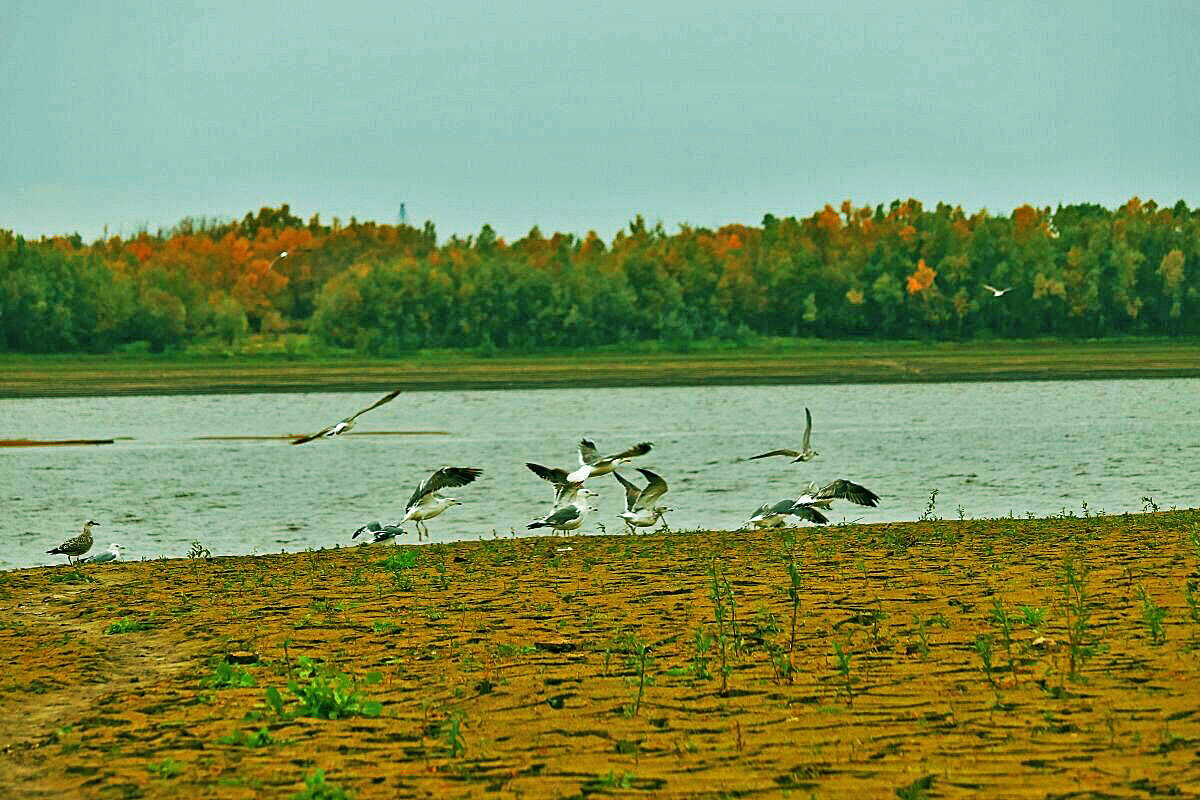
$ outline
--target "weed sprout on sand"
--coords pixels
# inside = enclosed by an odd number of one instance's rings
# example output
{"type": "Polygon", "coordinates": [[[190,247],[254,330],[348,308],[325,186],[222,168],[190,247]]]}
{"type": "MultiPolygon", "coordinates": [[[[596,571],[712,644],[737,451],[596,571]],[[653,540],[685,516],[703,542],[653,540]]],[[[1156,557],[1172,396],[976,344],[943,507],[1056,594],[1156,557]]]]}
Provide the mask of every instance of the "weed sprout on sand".
{"type": "Polygon", "coordinates": [[[1087,592],[1087,568],[1080,559],[1078,563],[1074,557],[1067,557],[1060,576],[1063,595],[1061,602],[1061,608],[1064,616],[1069,649],[1069,675],[1073,678],[1079,678],[1079,673],[1085,662],[1096,653],[1095,641],[1089,630],[1091,613],[1090,598],[1087,592]]]}
{"type": "Polygon", "coordinates": [[[993,597],[992,623],[998,628],[1000,639],[1005,648],[1005,652],[1008,662],[1009,671],[1013,679],[1014,686],[1018,685],[1017,662],[1013,652],[1014,637],[1012,624],[1013,616],[1006,611],[1002,597],[993,597]]]}
{"type": "Polygon", "coordinates": [[[922,521],[939,521],[940,518],[936,516],[936,501],[940,490],[936,488],[932,489],[924,511],[919,519],[922,521]]]}
{"type": "MultiPolygon", "coordinates": [[[[708,572],[710,580],[710,596],[714,605],[714,621],[717,630],[716,637],[717,648],[721,663],[721,695],[726,695],[728,691],[728,680],[731,670],[728,664],[728,652],[730,644],[730,634],[726,631],[728,619],[732,617],[732,610],[726,603],[726,588],[730,586],[725,580],[715,557],[710,565],[708,572]]],[[[730,600],[732,594],[730,589],[730,600]]]]}
{"type": "Polygon", "coordinates": [[[648,674],[653,665],[653,658],[649,655],[650,645],[640,640],[634,633],[627,633],[618,638],[616,644],[626,655],[626,668],[634,671],[636,677],[626,679],[630,685],[637,684],[637,693],[633,703],[623,706],[622,711],[626,717],[634,717],[638,715],[644,696],[646,686],[654,683],[653,677],[648,674]]]}
{"type": "Polygon", "coordinates": [[[844,650],[840,642],[834,641],[833,645],[835,656],[835,670],[842,680],[840,689],[846,692],[848,703],[853,706],[854,691],[853,687],[854,679],[852,675],[852,654],[849,650],[849,640],[844,650]]]}
{"type": "Polygon", "coordinates": [[[350,800],[351,795],[339,786],[326,782],[324,770],[317,769],[305,777],[305,789],[293,795],[294,800],[350,800]]]}
{"type": "Polygon", "coordinates": [[[1166,609],[1157,605],[1139,582],[1136,595],[1141,603],[1143,620],[1150,635],[1152,644],[1157,645],[1166,641],[1166,633],[1164,623],[1166,616],[1166,609]]]}

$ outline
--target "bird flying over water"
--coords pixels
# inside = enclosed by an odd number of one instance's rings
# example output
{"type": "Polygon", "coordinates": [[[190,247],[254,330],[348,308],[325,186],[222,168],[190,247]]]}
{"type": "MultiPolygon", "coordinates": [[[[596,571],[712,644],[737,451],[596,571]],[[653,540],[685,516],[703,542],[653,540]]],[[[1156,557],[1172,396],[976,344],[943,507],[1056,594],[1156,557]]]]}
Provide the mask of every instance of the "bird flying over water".
{"type": "Polygon", "coordinates": [[[983,288],[993,293],[993,297],[1000,297],[1007,293],[1007,292],[1011,291],[1011,287],[1003,289],[998,289],[988,284],[984,284],[983,288]]]}
{"type": "Polygon", "coordinates": [[[115,561],[120,561],[124,550],[123,546],[117,543],[112,543],[108,550],[99,553],[89,557],[80,558],[79,563],[107,563],[115,561]]]}
{"type": "Polygon", "coordinates": [[[608,474],[621,464],[628,463],[632,458],[647,454],[653,447],[653,442],[642,442],[613,455],[600,456],[595,444],[591,439],[583,438],[578,445],[579,453],[580,467],[567,476],[567,480],[573,482],[577,481],[582,482],[588,478],[608,474]]]}
{"type": "Polygon", "coordinates": [[[597,493],[583,488],[583,481],[569,481],[567,470],[559,468],[550,468],[531,462],[526,462],[526,467],[540,478],[552,484],[555,490],[554,508],[558,508],[566,504],[573,503],[579,494],[586,496],[598,496],[597,493]]]}
{"type": "Polygon", "coordinates": [[[781,455],[791,457],[792,463],[809,461],[820,453],[811,448],[811,439],[812,419],[810,410],[805,407],[806,421],[801,448],[799,451],[786,448],[775,450],[750,457],[751,460],[781,455]]]}
{"type": "Polygon", "coordinates": [[[322,438],[330,438],[338,436],[347,432],[353,428],[356,419],[363,414],[389,402],[401,393],[402,389],[396,389],[369,406],[342,420],[315,433],[291,440],[291,445],[298,445],[322,438]]]}
{"type": "Polygon", "coordinates": [[[665,513],[673,510],[664,506],[655,506],[655,502],[668,491],[668,486],[664,479],[650,470],[638,468],[639,472],[647,479],[647,486],[638,487],[615,471],[612,473],[625,489],[626,497],[625,511],[619,515],[625,522],[630,532],[636,527],[650,527],[657,523],[665,513]]]}
{"type": "MultiPolygon", "coordinates": [[[[853,503],[864,506],[873,507],[878,506],[879,497],[874,492],[859,484],[843,479],[838,479],[817,490],[814,483],[809,484],[809,489],[795,501],[795,508],[818,508],[829,510],[834,499],[845,499],[853,503]]],[[[794,509],[791,513],[800,513],[794,509]]]]}
{"type": "Polygon", "coordinates": [[[72,557],[78,557],[89,551],[93,545],[92,528],[100,525],[92,520],[88,520],[83,526],[82,533],[67,540],[57,547],[47,551],[48,554],[66,554],[70,565],[72,557]]]}
{"type": "Polygon", "coordinates": [[[443,488],[465,486],[478,478],[482,473],[481,469],[470,467],[443,467],[419,484],[408,501],[404,518],[396,524],[397,528],[410,520],[416,523],[419,539],[423,530],[428,536],[428,529],[424,521],[439,515],[452,505],[462,505],[457,499],[441,496],[438,492],[443,488]]]}

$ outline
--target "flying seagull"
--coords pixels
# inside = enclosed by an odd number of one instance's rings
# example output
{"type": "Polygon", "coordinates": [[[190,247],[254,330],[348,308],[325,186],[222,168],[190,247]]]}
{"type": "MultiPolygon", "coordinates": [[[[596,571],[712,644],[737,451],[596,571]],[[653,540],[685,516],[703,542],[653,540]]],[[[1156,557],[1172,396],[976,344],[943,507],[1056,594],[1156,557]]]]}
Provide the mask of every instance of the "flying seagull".
{"type": "Polygon", "coordinates": [[[743,527],[766,528],[784,527],[787,523],[788,516],[796,515],[818,524],[827,524],[828,520],[825,516],[810,505],[797,505],[796,499],[785,499],[773,504],[765,503],[755,510],[743,527]]]}
{"type": "Polygon", "coordinates": [[[647,479],[647,485],[641,489],[614,470],[613,474],[625,489],[626,497],[625,511],[619,515],[626,523],[628,530],[632,533],[635,527],[650,527],[657,523],[670,508],[654,505],[657,500],[668,491],[668,486],[663,478],[650,470],[638,468],[639,472],[647,479]]]}
{"type": "Polygon", "coordinates": [[[581,527],[588,511],[598,511],[582,501],[577,501],[561,507],[553,511],[541,520],[537,520],[526,525],[526,529],[534,529],[542,527],[550,527],[556,531],[568,531],[575,530],[581,527]]]}
{"type": "Polygon", "coordinates": [[[342,420],[315,433],[291,440],[291,445],[300,445],[321,438],[329,438],[338,436],[345,433],[353,428],[356,418],[369,411],[389,402],[401,393],[402,389],[396,389],[369,406],[342,420]]]}
{"type": "Polygon", "coordinates": [[[384,542],[406,533],[399,525],[384,525],[377,521],[373,521],[356,530],[351,538],[356,538],[361,534],[368,533],[374,535],[370,541],[365,541],[364,544],[374,544],[384,542]]]}
{"type": "Polygon", "coordinates": [[[1007,292],[1011,291],[1011,287],[1003,289],[998,289],[988,284],[984,284],[983,288],[993,293],[993,297],[1000,297],[1007,293],[1007,292]]]}
{"type": "Polygon", "coordinates": [[[845,499],[862,506],[874,507],[878,505],[879,497],[874,492],[859,484],[843,479],[838,479],[817,490],[814,483],[810,483],[808,490],[795,501],[795,505],[791,513],[796,514],[803,513],[797,509],[806,508],[810,509],[817,508],[828,510],[834,499],[845,499]]]}
{"type": "Polygon", "coordinates": [[[801,450],[797,451],[787,448],[775,450],[750,457],[751,460],[781,455],[791,457],[793,463],[810,461],[819,453],[811,448],[811,439],[812,419],[810,410],[805,407],[806,421],[801,450]]]}
{"type": "Polygon", "coordinates": [[[578,495],[582,493],[585,496],[599,496],[596,492],[583,488],[583,481],[569,481],[567,470],[559,468],[550,468],[531,462],[526,462],[526,467],[540,478],[552,484],[555,490],[554,508],[558,508],[566,504],[573,503],[578,495]]]}
{"type": "Polygon", "coordinates": [[[78,563],[106,563],[116,561],[120,561],[124,550],[123,546],[117,543],[112,543],[108,550],[102,552],[89,557],[81,558],[78,563]]]}
{"type": "Polygon", "coordinates": [[[437,516],[453,505],[462,505],[457,499],[440,496],[439,492],[442,488],[463,486],[476,480],[482,473],[481,469],[469,467],[443,467],[419,484],[406,505],[404,518],[396,524],[397,528],[410,520],[416,523],[419,539],[423,530],[428,536],[428,529],[424,521],[437,516]]]}
{"type": "Polygon", "coordinates": [[[632,458],[646,454],[653,448],[653,442],[642,442],[616,454],[601,457],[594,442],[584,437],[578,444],[580,467],[565,477],[569,482],[582,482],[588,478],[607,474],[613,471],[617,466],[629,462],[632,458]]]}
{"type": "Polygon", "coordinates": [[[57,547],[47,551],[48,554],[66,554],[70,565],[72,557],[78,557],[89,551],[93,545],[92,528],[100,524],[92,520],[88,520],[83,526],[82,533],[69,539],[57,547]]]}

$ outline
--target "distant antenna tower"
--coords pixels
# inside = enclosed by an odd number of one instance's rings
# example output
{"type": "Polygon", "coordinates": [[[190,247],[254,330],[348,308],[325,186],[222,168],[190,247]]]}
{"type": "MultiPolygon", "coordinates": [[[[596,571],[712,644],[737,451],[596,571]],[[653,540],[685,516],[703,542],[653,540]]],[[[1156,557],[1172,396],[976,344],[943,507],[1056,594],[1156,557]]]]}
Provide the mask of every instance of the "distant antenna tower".
{"type": "Polygon", "coordinates": [[[406,203],[402,202],[400,205],[398,215],[398,221],[400,225],[407,225],[407,218],[406,203]]]}

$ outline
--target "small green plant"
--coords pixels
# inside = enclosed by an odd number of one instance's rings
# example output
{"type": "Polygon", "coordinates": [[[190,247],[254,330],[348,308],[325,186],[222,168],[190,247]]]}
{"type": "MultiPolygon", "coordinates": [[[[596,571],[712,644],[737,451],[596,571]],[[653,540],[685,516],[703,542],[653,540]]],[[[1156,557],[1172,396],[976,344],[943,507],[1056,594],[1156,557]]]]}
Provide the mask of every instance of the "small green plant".
{"type": "Polygon", "coordinates": [[[1194,625],[1200,626],[1200,594],[1197,593],[1195,584],[1189,580],[1185,585],[1185,600],[1189,610],[1189,617],[1194,625]]]}
{"type": "Polygon", "coordinates": [[[325,778],[325,772],[321,769],[317,769],[305,777],[305,789],[293,795],[293,800],[350,800],[351,795],[342,788],[334,784],[328,783],[325,778]]]}
{"type": "Polygon", "coordinates": [[[712,678],[708,665],[711,659],[710,652],[713,645],[713,637],[706,632],[704,625],[699,625],[696,630],[694,638],[694,651],[691,663],[691,671],[694,678],[698,680],[708,680],[712,678]]]}
{"type": "Polygon", "coordinates": [[[255,681],[253,676],[249,671],[222,659],[217,664],[211,676],[204,681],[205,685],[211,688],[246,688],[255,686],[255,681]]]}
{"type": "Polygon", "coordinates": [[[929,498],[925,509],[920,518],[921,521],[938,521],[940,518],[936,516],[936,499],[939,493],[939,489],[931,489],[929,498]]]}
{"type": "Polygon", "coordinates": [[[988,683],[995,693],[999,703],[999,687],[994,677],[993,654],[993,637],[989,634],[977,636],[974,644],[974,648],[980,659],[982,668],[988,683]]]}
{"type": "Polygon", "coordinates": [[[1010,675],[1012,676],[1014,685],[1018,685],[1017,660],[1013,651],[1014,639],[1013,624],[1013,616],[1008,613],[1001,598],[997,595],[993,600],[992,622],[998,629],[1001,641],[1005,648],[1005,653],[1007,657],[1010,675]]]}
{"type": "Polygon", "coordinates": [[[466,715],[458,709],[450,712],[439,728],[439,737],[444,745],[447,755],[452,758],[459,758],[466,754],[466,744],[462,734],[463,723],[466,715]]]}
{"type": "Polygon", "coordinates": [[[147,623],[131,617],[125,617],[112,623],[106,628],[104,632],[109,635],[136,632],[148,630],[151,626],[147,623]]]}
{"type": "Polygon", "coordinates": [[[192,541],[187,556],[189,560],[197,560],[202,559],[207,561],[211,559],[211,553],[209,549],[203,546],[201,542],[197,541],[192,541]]]}
{"type": "Polygon", "coordinates": [[[1163,643],[1166,639],[1166,633],[1164,623],[1166,616],[1166,609],[1157,605],[1149,595],[1140,583],[1137,588],[1137,596],[1141,603],[1143,620],[1151,637],[1151,642],[1156,645],[1163,643]]]}
{"type": "Polygon", "coordinates": [[[787,570],[790,584],[787,589],[787,594],[791,604],[790,632],[787,659],[787,669],[786,676],[789,683],[793,682],[795,671],[793,659],[795,648],[798,616],[801,604],[802,578],[794,556],[788,561],[787,570]]]}
{"type": "Polygon", "coordinates": [[[833,644],[836,662],[835,669],[842,682],[841,689],[845,691],[849,704],[853,706],[854,691],[853,687],[854,679],[852,675],[852,654],[849,650],[849,642],[844,650],[840,642],[835,641],[833,644]]]}
{"type": "Polygon", "coordinates": [[[377,634],[390,634],[399,630],[399,626],[391,621],[383,620],[377,620],[372,625],[372,631],[377,634]]]}
{"type": "Polygon", "coordinates": [[[1065,561],[1061,575],[1063,596],[1061,606],[1065,618],[1069,657],[1069,675],[1077,679],[1084,663],[1096,653],[1095,639],[1090,632],[1091,606],[1086,584],[1087,574],[1086,566],[1081,560],[1077,563],[1074,558],[1068,557],[1065,561]]]}
{"type": "Polygon", "coordinates": [[[161,762],[154,764],[147,765],[147,771],[156,777],[160,779],[168,780],[176,777],[182,773],[184,766],[170,757],[166,757],[161,762]]]}
{"type": "Polygon", "coordinates": [[[1031,630],[1039,633],[1046,617],[1046,609],[1024,605],[1018,607],[1022,623],[1031,630]]]}
{"type": "Polygon", "coordinates": [[[71,584],[96,582],[97,579],[82,571],[79,567],[63,570],[57,570],[50,575],[50,583],[67,583],[71,584]]]}
{"type": "Polygon", "coordinates": [[[218,742],[222,744],[244,747],[255,749],[270,746],[279,743],[265,727],[255,731],[238,730],[231,734],[219,738],[218,742]]]}
{"type": "MultiPolygon", "coordinates": [[[[307,683],[294,679],[289,681],[288,688],[298,704],[290,711],[285,708],[281,693],[274,687],[267,688],[265,703],[281,717],[312,717],[331,720],[354,716],[376,717],[382,712],[382,704],[376,701],[370,701],[359,691],[358,684],[347,675],[302,657],[296,669],[297,678],[307,678],[307,683]]],[[[364,683],[369,684],[380,683],[381,677],[378,672],[367,673],[364,683]]]]}
{"type": "Polygon", "coordinates": [[[633,633],[628,633],[618,638],[616,643],[618,648],[626,654],[626,668],[634,671],[636,678],[627,679],[631,686],[636,683],[637,691],[634,702],[623,707],[623,713],[628,717],[634,717],[638,715],[644,697],[646,685],[654,685],[654,678],[648,673],[653,666],[653,659],[649,653],[650,647],[633,633]]]}
{"type": "Polygon", "coordinates": [[[728,678],[731,672],[728,661],[728,653],[730,645],[730,633],[726,630],[733,627],[727,620],[732,620],[733,613],[728,603],[726,590],[729,586],[722,573],[716,559],[713,559],[709,567],[710,593],[714,608],[714,621],[716,629],[715,639],[720,660],[721,696],[728,695],[728,678]]]}

